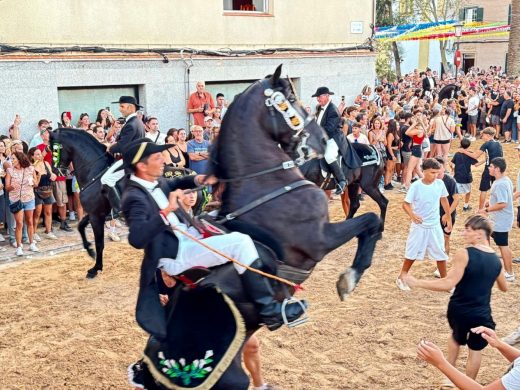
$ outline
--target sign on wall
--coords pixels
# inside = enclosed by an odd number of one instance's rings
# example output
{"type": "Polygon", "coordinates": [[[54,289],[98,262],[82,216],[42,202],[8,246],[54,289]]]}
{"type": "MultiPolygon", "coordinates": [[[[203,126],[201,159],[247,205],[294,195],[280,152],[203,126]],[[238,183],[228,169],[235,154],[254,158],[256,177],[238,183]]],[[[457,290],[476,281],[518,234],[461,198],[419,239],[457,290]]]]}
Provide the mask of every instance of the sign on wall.
{"type": "Polygon", "coordinates": [[[350,33],[355,34],[362,34],[363,32],[363,22],[361,21],[352,21],[350,24],[350,33]]]}

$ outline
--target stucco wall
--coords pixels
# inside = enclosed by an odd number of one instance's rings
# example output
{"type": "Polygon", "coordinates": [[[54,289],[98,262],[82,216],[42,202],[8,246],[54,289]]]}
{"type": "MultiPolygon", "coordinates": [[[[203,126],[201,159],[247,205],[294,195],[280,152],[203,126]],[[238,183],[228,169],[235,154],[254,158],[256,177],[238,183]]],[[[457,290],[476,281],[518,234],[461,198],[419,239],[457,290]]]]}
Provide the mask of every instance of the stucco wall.
{"type": "Polygon", "coordinates": [[[229,16],[224,12],[222,0],[158,0],[148,1],[128,0],[124,1],[90,0],[2,0],[0,4],[2,19],[0,26],[0,42],[9,44],[139,46],[144,47],[158,46],[210,48],[292,46],[300,47],[333,46],[363,43],[370,34],[371,25],[374,0],[329,0],[325,1],[307,0],[270,0],[271,16],[229,16]],[[350,21],[363,21],[363,34],[350,34],[350,21]]]}
{"type": "MultiPolygon", "coordinates": [[[[115,61],[51,61],[0,62],[0,98],[2,105],[0,112],[0,132],[5,133],[15,114],[19,113],[24,120],[21,127],[23,139],[27,139],[35,132],[37,120],[47,118],[57,123],[59,115],[58,94],[58,87],[139,85],[140,99],[147,112],[156,115],[160,120],[162,130],[171,127],[182,127],[186,126],[185,101],[185,67],[181,60],[173,60],[166,64],[159,61],[141,60],[115,61]]],[[[196,80],[216,81],[253,80],[272,73],[278,64],[284,63],[283,74],[299,79],[300,97],[307,104],[313,106],[317,103],[311,96],[319,86],[325,85],[335,92],[334,101],[339,104],[340,95],[346,95],[346,102],[352,102],[355,96],[365,84],[373,85],[375,79],[374,54],[339,56],[312,56],[300,58],[266,57],[239,59],[195,59],[194,65],[191,69],[189,90],[194,92],[196,80]]],[[[80,114],[74,113],[75,119],[80,114]]]]}

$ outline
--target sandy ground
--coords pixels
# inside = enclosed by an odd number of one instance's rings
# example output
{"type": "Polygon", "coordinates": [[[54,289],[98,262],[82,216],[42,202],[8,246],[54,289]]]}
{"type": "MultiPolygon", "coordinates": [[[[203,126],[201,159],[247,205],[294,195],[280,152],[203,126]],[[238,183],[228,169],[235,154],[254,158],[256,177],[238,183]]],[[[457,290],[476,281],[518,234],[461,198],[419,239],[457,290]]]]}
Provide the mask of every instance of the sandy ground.
{"type": "MultiPolygon", "coordinates": [[[[440,377],[434,369],[415,359],[416,344],[424,338],[437,342],[445,351],[449,330],[445,315],[449,294],[416,290],[406,294],[398,290],[394,282],[401,264],[409,222],[401,208],[402,194],[393,191],[386,193],[391,200],[384,239],[378,245],[373,264],[352,296],[345,302],[340,302],[335,293],[335,279],[352,260],[356,243],[352,242],[331,253],[317,268],[305,285],[306,290],[300,295],[310,301],[311,324],[293,330],[283,329],[276,332],[260,331],[265,379],[283,389],[434,389],[439,387],[440,377]]],[[[85,280],[85,272],[92,262],[84,252],[71,252],[48,259],[11,263],[0,268],[0,389],[127,389],[126,366],[140,355],[147,337],[134,322],[134,311],[141,252],[132,249],[125,243],[112,243],[107,245],[105,273],[95,280],[85,280]]],[[[519,279],[506,294],[494,290],[492,305],[498,333],[503,336],[520,324],[519,309],[520,296],[519,279]]],[[[478,380],[487,384],[505,371],[506,363],[496,351],[486,348],[478,380]]],[[[462,221],[466,215],[460,211],[452,240],[452,253],[462,245],[462,221]]],[[[433,262],[414,265],[412,272],[418,276],[430,278],[434,269],[433,262]]],[[[512,145],[506,145],[505,149],[511,163],[510,176],[516,178],[516,172],[520,165],[512,145]]],[[[519,230],[515,228],[511,238],[513,253],[520,256],[519,230]]],[[[331,218],[340,219],[339,200],[331,203],[331,218]]],[[[374,204],[368,200],[363,203],[361,212],[375,209],[374,204]]],[[[466,355],[463,351],[458,367],[463,365],[466,355]]],[[[516,273],[520,276],[520,267],[514,265],[516,273]]]]}

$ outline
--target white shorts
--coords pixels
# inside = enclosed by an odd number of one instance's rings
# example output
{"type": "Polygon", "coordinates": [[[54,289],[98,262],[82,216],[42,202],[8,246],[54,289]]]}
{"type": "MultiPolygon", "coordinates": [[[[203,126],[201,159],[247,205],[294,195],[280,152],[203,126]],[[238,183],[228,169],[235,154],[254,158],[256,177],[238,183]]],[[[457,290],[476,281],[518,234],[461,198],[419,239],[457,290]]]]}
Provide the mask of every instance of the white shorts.
{"type": "Polygon", "coordinates": [[[471,183],[466,183],[460,184],[462,183],[456,183],[457,193],[460,195],[464,195],[468,193],[471,193],[472,185],[471,183]]]}
{"type": "Polygon", "coordinates": [[[426,253],[431,260],[440,261],[448,260],[448,256],[445,251],[444,237],[440,221],[439,224],[433,227],[424,227],[419,224],[412,223],[410,229],[408,238],[406,243],[405,258],[409,260],[424,260],[426,253]]]}

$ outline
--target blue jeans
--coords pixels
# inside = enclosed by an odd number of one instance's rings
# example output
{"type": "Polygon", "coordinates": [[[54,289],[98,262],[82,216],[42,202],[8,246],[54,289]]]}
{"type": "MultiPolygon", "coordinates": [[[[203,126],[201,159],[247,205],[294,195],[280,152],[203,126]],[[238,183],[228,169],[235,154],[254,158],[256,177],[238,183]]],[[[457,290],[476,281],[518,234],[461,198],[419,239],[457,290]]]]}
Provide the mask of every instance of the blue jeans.
{"type": "Polygon", "coordinates": [[[511,137],[513,141],[517,141],[518,139],[518,125],[515,120],[514,124],[513,122],[512,131],[512,135],[511,137]]]}
{"type": "MultiPolygon", "coordinates": [[[[7,223],[8,227],[7,231],[9,236],[9,239],[10,243],[16,242],[15,235],[15,227],[16,223],[15,222],[14,215],[10,212],[9,205],[9,199],[8,194],[6,191],[5,198],[7,204],[6,211],[7,223]]],[[[27,227],[25,223],[24,223],[23,227],[22,236],[22,241],[28,241],[27,227]]]]}

